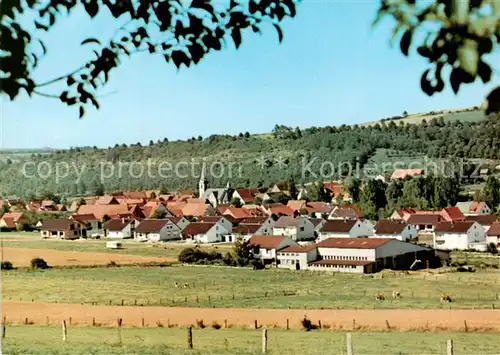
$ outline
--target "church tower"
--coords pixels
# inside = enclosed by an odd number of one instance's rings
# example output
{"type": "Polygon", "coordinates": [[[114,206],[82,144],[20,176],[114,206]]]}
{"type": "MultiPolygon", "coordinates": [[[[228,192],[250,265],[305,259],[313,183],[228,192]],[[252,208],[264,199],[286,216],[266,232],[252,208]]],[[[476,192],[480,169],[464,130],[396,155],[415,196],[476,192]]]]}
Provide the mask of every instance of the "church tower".
{"type": "Polygon", "coordinates": [[[202,167],[202,169],[200,177],[198,189],[199,189],[199,197],[200,199],[208,187],[208,181],[207,181],[205,176],[206,168],[205,162],[203,162],[202,167]]]}

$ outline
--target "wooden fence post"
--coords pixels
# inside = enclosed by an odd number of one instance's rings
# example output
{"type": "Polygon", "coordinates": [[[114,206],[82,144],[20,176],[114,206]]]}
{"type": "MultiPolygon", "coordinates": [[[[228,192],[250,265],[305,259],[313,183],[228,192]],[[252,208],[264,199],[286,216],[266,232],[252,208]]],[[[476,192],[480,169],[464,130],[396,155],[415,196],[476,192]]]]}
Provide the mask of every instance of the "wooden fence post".
{"type": "Polygon", "coordinates": [[[93,317],[92,320],[92,326],[96,326],[95,317],[93,317]]]}
{"type": "Polygon", "coordinates": [[[228,328],[227,318],[226,320],[225,318],[224,322],[225,328],[228,328]]]}
{"type": "Polygon", "coordinates": [[[286,329],[289,330],[290,329],[289,326],[289,320],[287,317],[286,322],[286,329]]]}
{"type": "Polygon", "coordinates": [[[258,329],[258,321],[256,320],[254,320],[254,325],[255,329],[258,329]]]}
{"type": "Polygon", "coordinates": [[[450,339],[448,339],[447,342],[447,355],[453,355],[453,341],[450,339]]]}
{"type": "Polygon", "coordinates": [[[267,330],[265,327],[262,332],[262,352],[264,355],[267,351],[267,330]]]}
{"type": "Polygon", "coordinates": [[[144,317],[142,317],[141,321],[141,325],[143,328],[145,324],[144,317]]]}
{"type": "Polygon", "coordinates": [[[4,339],[6,335],[6,318],[4,315],[2,325],[2,339],[4,339]]]}
{"type": "Polygon", "coordinates": [[[121,329],[122,325],[122,318],[118,318],[117,320],[118,340],[119,345],[122,345],[122,333],[121,329]]]}
{"type": "Polygon", "coordinates": [[[468,326],[466,320],[464,320],[464,328],[465,332],[468,332],[468,326]]]}
{"type": "Polygon", "coordinates": [[[192,328],[190,325],[187,330],[187,345],[188,349],[193,349],[193,345],[192,332],[192,328]]]}
{"type": "Polygon", "coordinates": [[[352,337],[351,333],[346,333],[346,341],[347,351],[347,355],[353,355],[352,338],[352,337]]]}
{"type": "Polygon", "coordinates": [[[64,320],[62,320],[62,340],[65,341],[67,340],[67,330],[66,321],[64,320]]]}

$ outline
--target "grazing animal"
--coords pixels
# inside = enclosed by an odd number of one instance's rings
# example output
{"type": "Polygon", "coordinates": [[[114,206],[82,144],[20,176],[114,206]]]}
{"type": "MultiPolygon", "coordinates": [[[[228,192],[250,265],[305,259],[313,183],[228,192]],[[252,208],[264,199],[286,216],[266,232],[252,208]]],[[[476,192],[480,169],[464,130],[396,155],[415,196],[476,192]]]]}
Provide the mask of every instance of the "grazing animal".
{"type": "Polygon", "coordinates": [[[184,288],[189,288],[189,284],[188,283],[184,283],[184,288]]]}
{"type": "Polygon", "coordinates": [[[376,300],[385,300],[385,299],[384,295],[379,293],[380,294],[376,294],[376,300]]]}
{"type": "Polygon", "coordinates": [[[440,301],[443,302],[448,302],[446,303],[452,302],[452,300],[450,296],[449,295],[441,294],[440,301]]]}
{"type": "Polygon", "coordinates": [[[174,288],[179,288],[179,285],[176,281],[174,285],[176,287],[174,288]]]}
{"type": "Polygon", "coordinates": [[[393,291],[392,295],[393,297],[393,298],[397,299],[401,298],[400,292],[398,291],[393,291]]]}

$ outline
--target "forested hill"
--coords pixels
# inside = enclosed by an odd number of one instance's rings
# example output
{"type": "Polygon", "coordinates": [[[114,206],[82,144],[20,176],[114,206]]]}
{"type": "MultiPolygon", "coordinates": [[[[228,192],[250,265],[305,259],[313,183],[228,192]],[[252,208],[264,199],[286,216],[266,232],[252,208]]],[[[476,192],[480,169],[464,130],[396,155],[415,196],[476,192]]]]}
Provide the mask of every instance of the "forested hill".
{"type": "MultiPolygon", "coordinates": [[[[36,153],[0,163],[0,191],[3,196],[14,195],[22,197],[37,195],[47,191],[69,196],[90,194],[102,187],[107,191],[150,189],[165,186],[171,191],[182,188],[196,189],[201,165],[189,165],[205,159],[209,168],[206,176],[212,187],[224,186],[229,179],[233,187],[254,186],[268,186],[272,183],[293,178],[297,183],[338,179],[340,174],[346,173],[346,165],[340,163],[350,163],[359,168],[370,168],[374,171],[381,171],[381,163],[398,162],[398,167],[417,161],[423,161],[427,157],[440,161],[448,160],[453,157],[485,159],[493,167],[500,158],[500,119],[481,116],[479,112],[468,112],[468,119],[454,119],[454,114],[436,115],[430,121],[420,120],[418,124],[408,123],[406,119],[391,118],[369,125],[314,127],[302,130],[284,126],[276,126],[272,133],[260,135],[240,134],[236,136],[224,135],[215,135],[170,142],[166,139],[147,145],[116,145],[107,149],[90,148],[65,150],[47,154],[36,153]],[[59,178],[54,171],[59,164],[59,178]],[[157,170],[162,162],[162,174],[157,170]],[[144,174],[138,163],[143,163],[144,174]],[[222,166],[225,174],[220,176],[222,166]]],[[[391,166],[385,165],[385,172],[391,172],[391,166]]]]}

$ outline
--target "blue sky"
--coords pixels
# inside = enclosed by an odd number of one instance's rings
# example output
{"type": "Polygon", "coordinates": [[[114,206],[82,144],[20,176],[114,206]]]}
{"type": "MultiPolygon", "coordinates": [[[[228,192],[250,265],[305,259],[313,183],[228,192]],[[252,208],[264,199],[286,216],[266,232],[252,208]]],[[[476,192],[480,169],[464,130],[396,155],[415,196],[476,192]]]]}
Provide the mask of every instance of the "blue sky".
{"type": "MultiPolygon", "coordinates": [[[[299,5],[297,17],[284,23],[285,40],[279,45],[274,28],[266,28],[263,35],[245,34],[241,49],[229,48],[221,52],[212,53],[196,67],[178,70],[155,56],[142,55],[126,61],[113,75],[102,93],[115,92],[101,99],[101,110],[89,110],[85,118],[79,121],[77,110],[67,107],[55,100],[39,97],[18,97],[14,102],[2,101],[1,148],[15,148],[89,146],[107,147],[119,143],[145,143],[165,137],[171,140],[222,133],[234,134],[247,131],[254,133],[268,132],[277,124],[303,127],[360,123],[400,114],[404,111],[413,112],[478,105],[493,86],[486,86],[479,82],[462,88],[458,96],[449,89],[430,98],[420,90],[420,76],[427,64],[413,52],[408,59],[403,56],[396,45],[392,49],[389,44],[390,24],[385,21],[373,31],[370,26],[376,12],[379,1],[306,1],[299,5]]],[[[79,47],[80,40],[96,35],[104,39],[113,33],[116,24],[103,15],[92,21],[77,11],[71,18],[63,19],[45,38],[49,52],[36,72],[35,79],[44,80],[71,71],[91,55],[91,47],[79,47]]]]}

